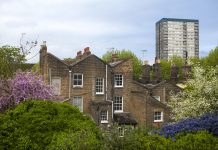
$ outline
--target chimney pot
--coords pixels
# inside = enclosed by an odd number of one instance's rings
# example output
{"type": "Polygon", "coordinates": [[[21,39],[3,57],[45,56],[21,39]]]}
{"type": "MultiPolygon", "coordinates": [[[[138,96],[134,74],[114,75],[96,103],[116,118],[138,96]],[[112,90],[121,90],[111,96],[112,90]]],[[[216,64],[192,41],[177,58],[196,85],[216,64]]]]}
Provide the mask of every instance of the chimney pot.
{"type": "Polygon", "coordinates": [[[117,61],[118,57],[117,58],[117,53],[112,53],[112,60],[113,62],[117,61]]]}
{"type": "Polygon", "coordinates": [[[148,63],[148,61],[146,59],[143,63],[143,65],[147,65],[148,63]]]}
{"type": "Polygon", "coordinates": [[[90,52],[90,48],[89,47],[85,47],[87,48],[84,48],[84,53],[90,52]]]}
{"type": "Polygon", "coordinates": [[[77,54],[76,58],[80,59],[82,56],[82,51],[78,51],[77,54]]]}
{"type": "Polygon", "coordinates": [[[90,49],[91,48],[87,47],[85,48],[84,49],[83,56],[87,56],[91,54],[90,49]]]}
{"type": "Polygon", "coordinates": [[[43,41],[43,44],[41,45],[46,46],[46,41],[43,41]]]}

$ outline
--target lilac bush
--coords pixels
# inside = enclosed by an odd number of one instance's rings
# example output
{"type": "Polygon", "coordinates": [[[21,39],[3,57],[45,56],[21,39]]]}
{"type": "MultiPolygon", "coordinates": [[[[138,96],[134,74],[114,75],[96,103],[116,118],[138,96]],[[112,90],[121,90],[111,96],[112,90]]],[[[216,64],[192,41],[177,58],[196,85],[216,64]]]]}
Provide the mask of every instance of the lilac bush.
{"type": "Polygon", "coordinates": [[[204,115],[199,118],[191,118],[179,121],[178,123],[168,124],[162,127],[158,132],[161,135],[163,135],[168,138],[169,137],[173,137],[176,135],[174,134],[185,132],[192,132],[204,130],[209,131],[207,132],[214,134],[212,135],[218,136],[218,112],[216,111],[213,113],[209,113],[204,115]]]}
{"type": "Polygon", "coordinates": [[[23,101],[31,99],[38,100],[36,99],[44,100],[48,100],[57,99],[59,98],[54,95],[52,88],[44,83],[41,76],[40,77],[37,73],[27,72],[18,72],[13,78],[6,81],[8,83],[6,84],[0,84],[1,89],[0,96],[0,110],[3,111],[9,107],[15,106],[16,105],[23,101]]]}

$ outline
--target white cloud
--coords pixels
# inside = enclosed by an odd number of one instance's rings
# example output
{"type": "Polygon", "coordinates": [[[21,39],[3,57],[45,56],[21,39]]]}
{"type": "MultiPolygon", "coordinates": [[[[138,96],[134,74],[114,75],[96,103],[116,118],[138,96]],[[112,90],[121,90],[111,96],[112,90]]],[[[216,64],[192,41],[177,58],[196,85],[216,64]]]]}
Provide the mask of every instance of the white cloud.
{"type": "Polygon", "coordinates": [[[149,50],[145,58],[153,61],[155,50],[155,22],[164,17],[191,18],[200,20],[200,34],[202,31],[201,38],[200,49],[203,48],[203,51],[210,51],[217,42],[215,33],[217,32],[218,18],[216,11],[217,1],[207,1],[207,8],[212,11],[202,11],[205,6],[205,2],[202,0],[195,0],[191,1],[185,0],[176,2],[172,0],[161,1],[161,0],[150,1],[132,0],[127,1],[125,0],[36,0],[32,1],[28,0],[4,0],[0,2],[0,45],[6,44],[19,45],[19,40],[21,33],[25,33],[33,39],[38,38],[39,43],[46,40],[48,44],[49,51],[61,58],[75,55],[76,51],[90,45],[93,52],[99,56],[105,53],[108,48],[114,47],[120,49],[124,48],[133,50],[140,58],[142,54],[141,50],[145,49],[149,50]],[[209,24],[204,24],[205,22],[209,22],[209,24]]]}

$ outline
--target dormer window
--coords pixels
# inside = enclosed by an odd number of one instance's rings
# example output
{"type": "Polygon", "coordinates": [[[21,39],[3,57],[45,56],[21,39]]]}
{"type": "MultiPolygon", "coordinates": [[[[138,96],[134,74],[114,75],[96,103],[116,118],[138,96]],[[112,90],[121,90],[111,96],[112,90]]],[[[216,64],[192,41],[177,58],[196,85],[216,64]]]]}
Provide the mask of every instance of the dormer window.
{"type": "Polygon", "coordinates": [[[123,75],[121,74],[115,74],[114,77],[114,86],[117,87],[123,87],[123,75]]]}

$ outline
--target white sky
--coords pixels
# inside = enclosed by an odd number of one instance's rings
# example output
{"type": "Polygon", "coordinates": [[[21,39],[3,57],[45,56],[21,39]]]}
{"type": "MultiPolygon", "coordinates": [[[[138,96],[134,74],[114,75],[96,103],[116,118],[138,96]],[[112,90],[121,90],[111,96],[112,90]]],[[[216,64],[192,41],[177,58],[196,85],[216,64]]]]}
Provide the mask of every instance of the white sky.
{"type": "MultiPolygon", "coordinates": [[[[0,46],[5,45],[19,46],[19,40],[22,33],[26,33],[25,39],[38,40],[39,44],[33,51],[31,55],[35,55],[39,50],[39,46],[43,41],[47,41],[48,51],[61,58],[71,57],[75,57],[77,51],[89,46],[93,54],[95,54],[100,57],[110,48],[123,49],[128,49],[133,51],[139,58],[149,60],[150,63],[153,63],[155,55],[155,23],[162,18],[199,19],[200,33],[200,55],[204,56],[218,44],[218,13],[217,9],[218,5],[218,0],[149,0],[151,1],[145,0],[0,0],[0,46]],[[143,57],[142,52],[144,49],[148,50],[143,57]]],[[[28,61],[31,62],[38,62],[38,56],[28,61]]]]}

